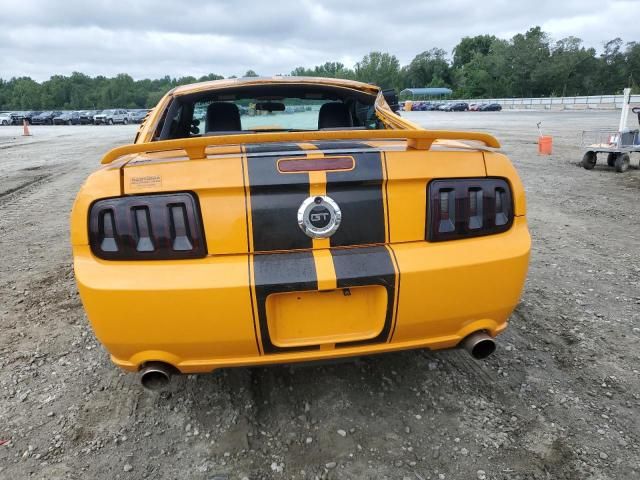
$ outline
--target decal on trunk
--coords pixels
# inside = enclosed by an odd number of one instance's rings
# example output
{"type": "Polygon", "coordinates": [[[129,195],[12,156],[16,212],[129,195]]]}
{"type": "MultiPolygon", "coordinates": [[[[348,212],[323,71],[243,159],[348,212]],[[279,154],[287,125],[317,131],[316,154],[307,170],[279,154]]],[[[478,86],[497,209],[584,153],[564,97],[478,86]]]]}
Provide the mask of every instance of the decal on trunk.
{"type": "MultiPolygon", "coordinates": [[[[353,169],[341,171],[319,171],[283,172],[278,170],[278,162],[281,158],[296,159],[299,151],[300,158],[310,162],[322,160],[325,154],[320,148],[360,150],[371,147],[364,143],[335,141],[269,145],[247,145],[243,160],[247,217],[247,240],[250,288],[258,349],[265,354],[287,351],[318,349],[319,345],[288,347],[279,347],[271,341],[267,316],[267,299],[269,295],[281,293],[341,289],[369,286],[383,286],[387,293],[384,327],[374,339],[336,343],[334,348],[371,343],[390,341],[395,327],[400,281],[400,275],[391,247],[383,245],[388,238],[388,223],[386,201],[386,171],[383,154],[377,151],[348,152],[353,159],[353,169]],[[339,206],[342,220],[337,230],[328,238],[310,238],[299,225],[298,218],[299,208],[309,199],[328,198],[339,206]],[[330,248],[356,246],[359,248],[330,248]],[[282,157],[273,153],[282,151],[282,157]]],[[[319,208],[317,213],[316,221],[321,223],[324,219],[319,208]]]]}
{"type": "Polygon", "coordinates": [[[267,319],[266,302],[269,295],[278,293],[317,290],[318,285],[314,259],[311,251],[295,252],[272,254],[262,254],[254,255],[253,260],[256,309],[260,327],[262,347],[265,353],[274,353],[285,351],[318,349],[318,346],[282,348],[272,344],[269,334],[267,319]]]}

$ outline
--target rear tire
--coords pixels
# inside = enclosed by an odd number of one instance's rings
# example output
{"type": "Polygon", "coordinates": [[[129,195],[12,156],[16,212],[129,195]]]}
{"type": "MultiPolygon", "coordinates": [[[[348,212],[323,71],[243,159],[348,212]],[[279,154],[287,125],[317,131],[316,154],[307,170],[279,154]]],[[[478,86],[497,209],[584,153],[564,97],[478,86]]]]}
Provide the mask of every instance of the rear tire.
{"type": "Polygon", "coordinates": [[[110,125],[113,125],[114,123],[113,119],[109,119],[107,123],[110,125]]]}
{"type": "Polygon", "coordinates": [[[614,167],[615,165],[616,159],[618,155],[619,154],[615,153],[612,152],[607,155],[607,163],[609,167],[614,167]]]}
{"type": "Polygon", "coordinates": [[[123,125],[127,125],[128,124],[128,120],[126,119],[127,118],[123,119],[123,125]]]}
{"type": "Polygon", "coordinates": [[[587,151],[584,155],[581,164],[585,169],[590,170],[594,168],[596,164],[597,160],[597,156],[596,152],[592,151],[587,151]]]}
{"type": "Polygon", "coordinates": [[[619,154],[616,159],[615,162],[615,168],[616,172],[622,173],[627,171],[629,167],[630,161],[630,157],[628,153],[623,153],[625,154],[619,154]]]}
{"type": "Polygon", "coordinates": [[[8,121],[4,120],[3,122],[2,120],[2,125],[4,126],[8,126],[8,121]]]}

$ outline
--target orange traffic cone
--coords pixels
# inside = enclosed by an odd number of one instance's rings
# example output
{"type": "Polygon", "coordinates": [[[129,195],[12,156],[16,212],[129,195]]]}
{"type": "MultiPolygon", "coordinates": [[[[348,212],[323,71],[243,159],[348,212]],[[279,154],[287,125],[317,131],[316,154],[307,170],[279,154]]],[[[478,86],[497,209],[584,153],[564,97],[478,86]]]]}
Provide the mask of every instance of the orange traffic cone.
{"type": "Polygon", "coordinates": [[[28,121],[25,119],[23,119],[23,136],[31,136],[31,134],[29,130],[28,121]]]}

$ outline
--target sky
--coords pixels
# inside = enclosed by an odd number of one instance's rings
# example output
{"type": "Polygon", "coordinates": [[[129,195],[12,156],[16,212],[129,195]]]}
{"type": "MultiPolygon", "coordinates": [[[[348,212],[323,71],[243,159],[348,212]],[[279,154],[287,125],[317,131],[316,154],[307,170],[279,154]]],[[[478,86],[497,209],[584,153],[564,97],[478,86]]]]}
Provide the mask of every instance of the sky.
{"type": "Polygon", "coordinates": [[[581,37],[585,45],[601,51],[604,42],[619,36],[626,42],[639,41],[638,20],[640,0],[408,0],[391,2],[387,0],[350,1],[346,0],[216,0],[0,0],[0,79],[27,75],[41,82],[56,74],[68,75],[75,71],[96,75],[114,76],[126,72],[136,79],[190,76],[198,77],[210,73],[242,76],[249,68],[261,75],[287,74],[297,66],[311,67],[329,61],[339,61],[350,67],[367,53],[376,50],[395,54],[404,66],[419,52],[436,47],[451,51],[462,37],[485,34],[508,38],[538,24],[554,41],[569,36],[581,37]]]}

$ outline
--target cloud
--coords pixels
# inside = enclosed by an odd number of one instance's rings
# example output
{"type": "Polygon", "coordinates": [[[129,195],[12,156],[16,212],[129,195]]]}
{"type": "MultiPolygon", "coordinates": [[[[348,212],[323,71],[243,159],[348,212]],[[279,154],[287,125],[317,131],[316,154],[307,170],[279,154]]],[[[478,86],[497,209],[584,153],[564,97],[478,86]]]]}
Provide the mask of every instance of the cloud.
{"type": "Polygon", "coordinates": [[[436,3],[417,0],[392,3],[386,1],[349,2],[342,0],[269,0],[219,1],[138,0],[134,1],[98,0],[91,1],[0,0],[0,78],[27,75],[40,81],[54,74],[69,74],[76,70],[92,75],[112,75],[125,72],[136,78],[150,78],[207,74],[241,75],[250,68],[263,75],[287,73],[297,66],[311,66],[328,61],[341,61],[350,66],[369,51],[380,50],[396,54],[404,65],[418,53],[437,46],[450,52],[462,37],[487,33],[506,38],[540,24],[555,40],[570,35],[581,37],[587,46],[600,48],[602,43],[616,36],[631,42],[636,28],[631,14],[639,4],[633,0],[541,0],[534,2],[451,0],[436,3]],[[606,18],[615,18],[616,30],[612,31],[606,18]]]}

